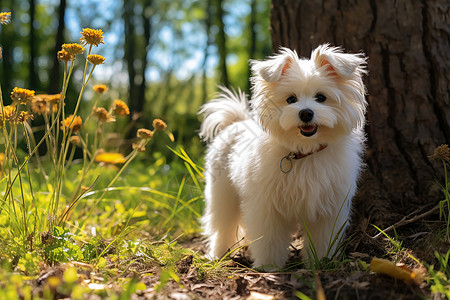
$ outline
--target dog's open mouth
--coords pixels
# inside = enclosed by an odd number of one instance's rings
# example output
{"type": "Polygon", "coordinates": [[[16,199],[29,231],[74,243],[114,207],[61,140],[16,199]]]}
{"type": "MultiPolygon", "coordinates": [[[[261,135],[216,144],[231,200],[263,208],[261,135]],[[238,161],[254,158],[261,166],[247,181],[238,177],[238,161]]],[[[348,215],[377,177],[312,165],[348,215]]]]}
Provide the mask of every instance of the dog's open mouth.
{"type": "Polygon", "coordinates": [[[312,136],[317,132],[318,126],[316,125],[301,125],[303,126],[299,126],[300,133],[304,136],[308,137],[312,136]]]}

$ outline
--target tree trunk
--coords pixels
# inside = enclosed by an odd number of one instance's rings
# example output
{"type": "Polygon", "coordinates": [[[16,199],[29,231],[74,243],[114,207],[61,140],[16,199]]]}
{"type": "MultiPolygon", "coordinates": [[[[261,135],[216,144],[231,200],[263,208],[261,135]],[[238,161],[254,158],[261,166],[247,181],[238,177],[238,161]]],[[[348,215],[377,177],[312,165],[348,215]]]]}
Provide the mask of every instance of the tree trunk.
{"type": "MultiPolygon", "coordinates": [[[[249,31],[249,51],[248,51],[250,60],[251,59],[255,59],[256,47],[257,33],[256,35],[255,26],[257,21],[256,18],[257,13],[256,4],[256,0],[251,0],[250,5],[250,10],[249,31]]],[[[250,87],[250,79],[247,83],[247,86],[245,90],[249,96],[251,92],[250,87]]],[[[251,76],[251,68],[249,64],[248,71],[248,78],[252,77],[251,76]]]]}
{"type": "Polygon", "coordinates": [[[436,203],[442,198],[434,179],[440,180],[443,170],[441,165],[430,162],[427,156],[432,154],[436,146],[450,141],[450,101],[449,97],[450,73],[450,30],[449,15],[450,1],[411,1],[407,0],[387,1],[362,0],[357,2],[346,0],[317,1],[273,0],[271,15],[271,31],[274,51],[281,45],[296,49],[301,56],[309,57],[311,50],[320,44],[329,42],[334,45],[341,45],[349,52],[365,51],[369,58],[368,65],[369,75],[365,80],[368,90],[367,134],[366,169],[359,185],[360,189],[355,201],[355,212],[360,217],[370,218],[379,224],[388,223],[392,213],[404,215],[421,205],[436,203]]]}
{"type": "Polygon", "coordinates": [[[225,27],[224,23],[224,19],[223,0],[216,0],[216,11],[218,31],[216,36],[219,55],[219,61],[220,79],[222,85],[229,87],[229,81],[227,68],[226,61],[228,52],[227,52],[225,27]]]}
{"type": "Polygon", "coordinates": [[[142,62],[140,70],[142,80],[138,88],[138,101],[136,104],[136,110],[143,113],[146,100],[145,96],[146,86],[146,71],[148,63],[147,55],[150,50],[151,26],[151,11],[152,1],[147,1],[144,2],[142,18],[143,25],[144,31],[143,39],[144,49],[141,54],[141,60],[142,62]]]}
{"type": "Polygon", "coordinates": [[[36,15],[36,5],[35,0],[29,0],[30,7],[29,11],[30,19],[30,24],[29,22],[30,30],[29,36],[30,54],[29,68],[28,81],[28,88],[34,90],[40,88],[39,77],[36,68],[36,61],[38,53],[37,54],[38,46],[38,41],[36,38],[36,33],[34,28],[34,24],[36,15]]]}
{"type": "Polygon", "coordinates": [[[55,45],[50,57],[51,57],[53,63],[52,67],[50,71],[49,84],[47,91],[49,93],[56,93],[61,92],[61,86],[62,82],[61,77],[61,65],[57,59],[57,53],[61,48],[62,43],[63,44],[64,40],[65,18],[66,0],[60,0],[59,10],[58,15],[58,25],[55,42],[55,45]]]}
{"type": "Polygon", "coordinates": [[[212,19],[212,5],[211,0],[207,0],[205,4],[206,8],[206,14],[204,22],[205,30],[207,38],[207,39],[204,51],[204,58],[202,64],[202,103],[206,103],[210,95],[208,94],[207,81],[207,64],[209,56],[208,50],[212,43],[211,35],[212,19]]]}
{"type": "Polygon", "coordinates": [[[134,16],[133,10],[134,6],[134,1],[124,1],[123,13],[125,36],[125,58],[127,65],[128,76],[129,82],[129,95],[128,104],[131,112],[130,116],[131,118],[134,113],[138,113],[137,106],[135,102],[137,98],[137,93],[136,76],[137,72],[135,66],[135,53],[134,49],[136,48],[136,38],[133,25],[132,25],[131,21],[134,16]]]}

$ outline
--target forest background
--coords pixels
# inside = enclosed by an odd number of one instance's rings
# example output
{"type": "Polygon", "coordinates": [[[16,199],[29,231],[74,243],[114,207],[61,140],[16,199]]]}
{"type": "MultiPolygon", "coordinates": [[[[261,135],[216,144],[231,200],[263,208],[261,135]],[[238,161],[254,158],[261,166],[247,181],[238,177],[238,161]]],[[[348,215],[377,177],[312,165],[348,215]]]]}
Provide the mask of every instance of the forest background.
{"type": "MultiPolygon", "coordinates": [[[[103,83],[111,88],[111,97],[126,100],[131,112],[130,119],[140,114],[138,122],[145,126],[155,117],[161,117],[169,122],[177,141],[185,145],[191,145],[196,155],[200,152],[195,132],[199,127],[197,112],[200,105],[213,96],[218,84],[239,87],[245,91],[249,90],[249,58],[262,58],[272,52],[269,30],[269,1],[236,1],[209,0],[204,1],[133,0],[127,1],[100,1],[12,0],[0,2],[3,11],[13,11],[11,25],[2,27],[1,42],[4,46],[3,63],[0,72],[3,89],[3,98],[9,100],[9,93],[15,86],[24,87],[49,94],[60,92],[62,82],[62,68],[55,55],[63,43],[77,42],[81,28],[101,28],[105,33],[105,43],[96,52],[106,57],[106,61],[96,73],[92,84],[103,83]]],[[[73,98],[79,87],[73,85],[68,92],[68,99],[73,98]]],[[[74,78],[82,78],[82,67],[74,72],[74,78]]],[[[69,110],[75,103],[68,101],[69,110]]]]}

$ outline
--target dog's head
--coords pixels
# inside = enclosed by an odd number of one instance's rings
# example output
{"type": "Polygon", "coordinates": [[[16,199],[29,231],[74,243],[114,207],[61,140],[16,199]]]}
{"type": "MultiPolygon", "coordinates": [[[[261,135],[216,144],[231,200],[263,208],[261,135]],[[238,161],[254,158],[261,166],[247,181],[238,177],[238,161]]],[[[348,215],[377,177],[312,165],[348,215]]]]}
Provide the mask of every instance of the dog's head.
{"type": "Polygon", "coordinates": [[[251,104],[264,130],[277,139],[292,151],[311,151],[315,149],[321,144],[327,144],[363,126],[365,119],[364,115],[366,109],[365,88],[361,78],[365,72],[366,59],[363,54],[348,54],[337,48],[321,45],[312,52],[310,59],[299,58],[296,52],[286,48],[281,48],[279,53],[264,60],[251,62],[253,74],[252,80],[253,86],[253,95],[251,104]]]}

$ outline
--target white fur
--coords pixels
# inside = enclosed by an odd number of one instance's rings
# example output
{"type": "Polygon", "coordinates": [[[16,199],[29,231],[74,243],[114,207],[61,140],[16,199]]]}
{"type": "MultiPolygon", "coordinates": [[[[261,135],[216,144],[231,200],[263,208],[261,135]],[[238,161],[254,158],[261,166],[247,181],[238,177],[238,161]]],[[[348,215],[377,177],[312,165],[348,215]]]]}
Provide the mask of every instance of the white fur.
{"type": "MultiPolygon", "coordinates": [[[[250,102],[252,110],[248,108],[245,94],[232,92],[224,88],[218,98],[204,105],[200,112],[206,115],[199,132],[203,139],[210,141],[206,157],[206,185],[205,192],[206,208],[202,221],[204,232],[208,239],[211,257],[218,258],[237,245],[242,235],[250,243],[249,248],[255,266],[283,266],[288,258],[291,235],[304,223],[311,235],[318,257],[323,257],[340,228],[348,226],[352,200],[357,187],[357,180],[362,167],[362,153],[364,149],[364,116],[366,107],[365,92],[362,77],[365,72],[365,59],[363,54],[344,54],[341,49],[322,45],[313,51],[310,59],[299,58],[295,51],[284,48],[277,54],[262,61],[252,61],[253,79],[253,96],[250,102]],[[304,125],[298,116],[301,109],[311,109],[315,114],[310,124],[318,126],[318,130],[313,136],[307,137],[300,134],[299,126],[304,125]],[[292,160],[292,170],[286,175],[280,169],[280,160],[291,152],[314,153],[299,160],[292,160]],[[321,104],[314,98],[319,92],[328,98],[321,104]],[[294,94],[299,100],[289,105],[285,99],[294,94]],[[326,149],[316,152],[321,145],[326,145],[326,149]]],[[[305,237],[305,246],[309,247],[309,241],[305,237]]],[[[342,238],[343,229],[338,239],[342,238]]],[[[336,243],[330,253],[336,248],[336,243]]]]}

